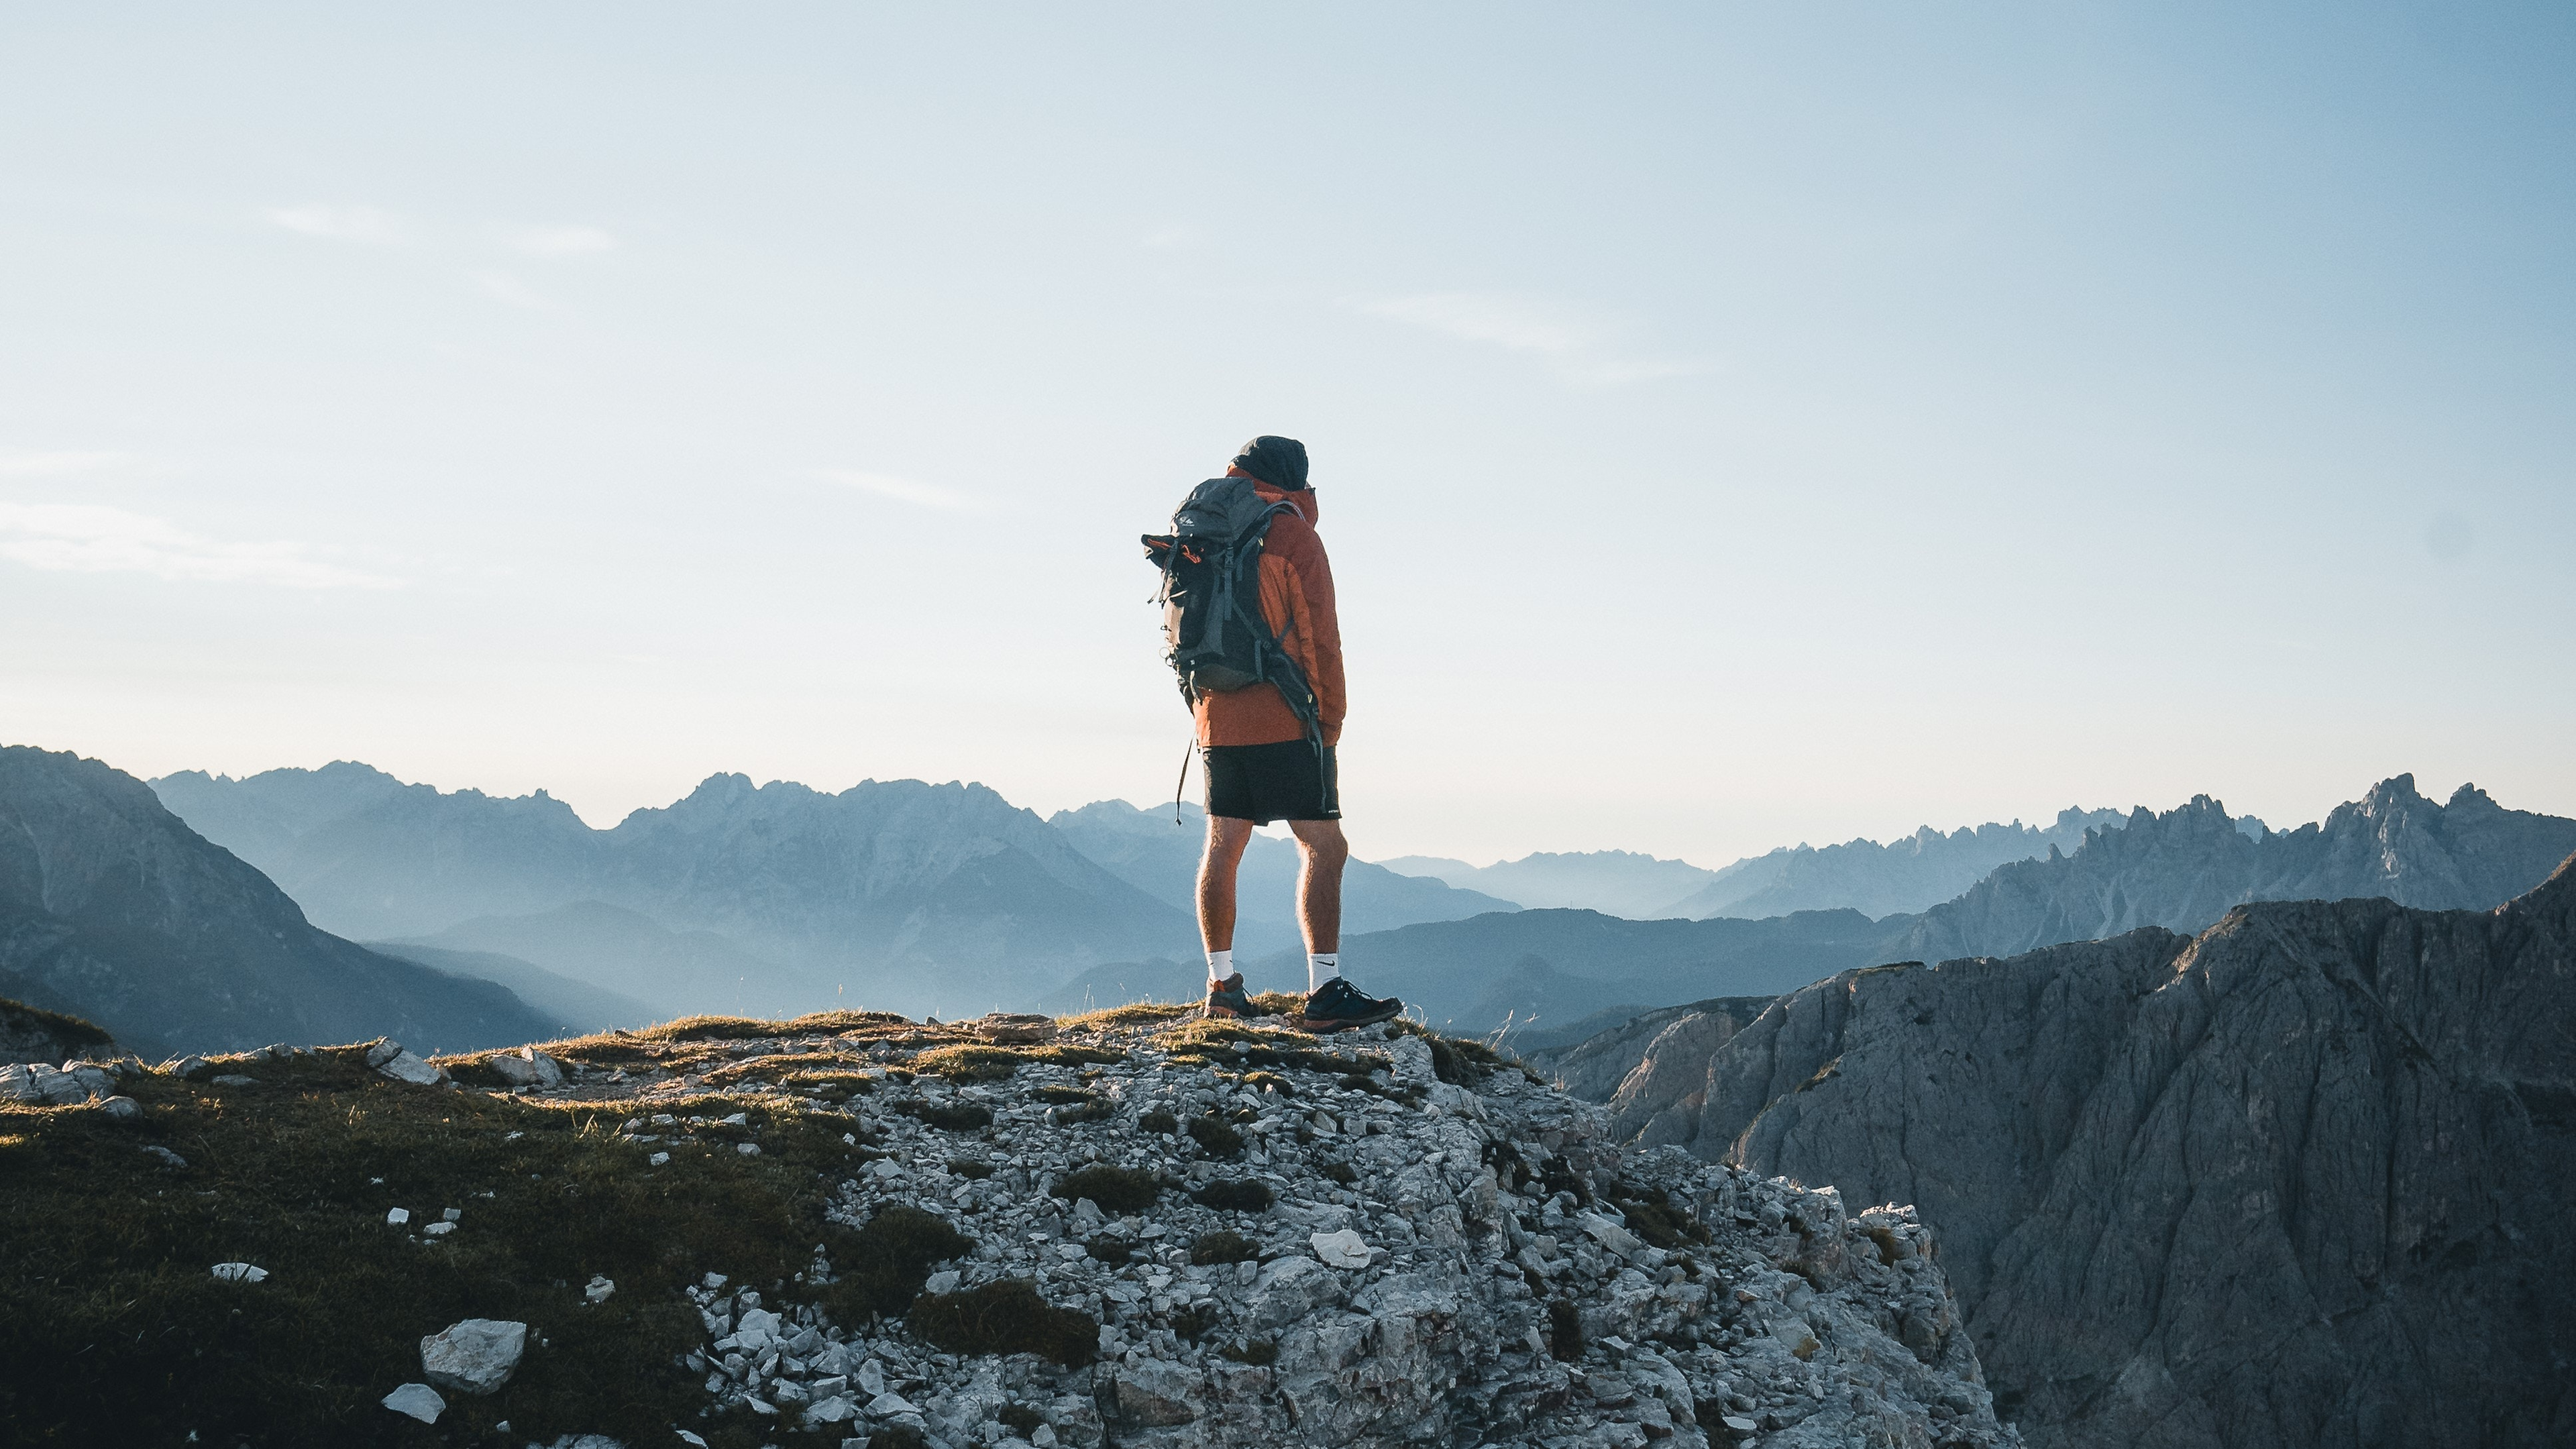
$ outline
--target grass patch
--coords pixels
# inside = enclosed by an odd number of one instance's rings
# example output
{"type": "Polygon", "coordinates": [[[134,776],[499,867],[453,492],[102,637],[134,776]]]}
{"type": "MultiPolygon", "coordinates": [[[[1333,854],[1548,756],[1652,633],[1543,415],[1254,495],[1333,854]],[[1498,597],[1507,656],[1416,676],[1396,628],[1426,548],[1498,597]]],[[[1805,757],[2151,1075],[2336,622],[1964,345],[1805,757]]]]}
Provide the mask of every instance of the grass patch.
{"type": "Polygon", "coordinates": [[[820,1301],[839,1323],[855,1326],[871,1315],[898,1316],[911,1307],[935,1264],[972,1253],[976,1242],[933,1214],[907,1206],[890,1206],[876,1213],[835,1258],[836,1280],[820,1291],[820,1301]]]}
{"type": "Polygon", "coordinates": [[[1273,1203],[1274,1194],[1267,1184],[1256,1179],[1238,1180],[1212,1180],[1193,1192],[1192,1197],[1203,1206],[1217,1210],[1257,1213],[1267,1211],[1273,1203]]]}
{"type": "Polygon", "coordinates": [[[1176,1336],[1185,1341],[1194,1342],[1217,1325],[1221,1320],[1213,1313],[1202,1315],[1196,1309],[1178,1309],[1170,1315],[1169,1326],[1176,1336]]]}
{"type": "Polygon", "coordinates": [[[1177,1134],[1179,1130],[1179,1121],[1174,1114],[1166,1110],[1158,1109],[1141,1114],[1138,1120],[1138,1127],[1143,1132],[1160,1135],[1177,1134]]]}
{"type": "MultiPolygon", "coordinates": [[[[823,1218],[824,1173],[851,1159],[836,1129],[794,1112],[772,1115],[759,1158],[674,1139],[665,1168],[613,1131],[629,1110],[403,1086],[366,1069],[359,1048],[326,1048],[311,1056],[260,1063],[261,1088],[222,1095],[165,1075],[124,1084],[145,1115],[131,1126],[75,1109],[0,1109],[0,1180],[8,1184],[11,1220],[0,1254],[0,1438],[25,1443],[231,1444],[484,1442],[507,1417],[516,1443],[588,1432],[657,1443],[706,1404],[701,1378],[672,1364],[706,1337],[681,1289],[712,1269],[784,1303],[813,1296],[795,1282],[822,1243],[836,1262],[853,1261],[851,1235],[823,1218]],[[468,1316],[523,1321],[546,1340],[496,1396],[454,1396],[436,1431],[395,1419],[376,1402],[390,1387],[420,1378],[418,1340],[468,1316]],[[451,1237],[433,1241],[384,1221],[393,1206],[411,1208],[415,1226],[457,1206],[463,1219],[451,1237]],[[256,1263],[273,1276],[257,1285],[217,1283],[207,1269],[226,1260],[256,1263]],[[580,1290],[597,1273],[619,1285],[607,1303],[587,1305],[580,1290]],[[170,1169],[140,1149],[146,1143],[177,1151],[190,1165],[170,1169]]],[[[759,1440],[703,1429],[719,1445],[759,1440]]]]}
{"type": "Polygon", "coordinates": [[[1603,1197],[1623,1214],[1629,1227],[1651,1246],[1669,1250],[1679,1249],[1687,1243],[1707,1243],[1711,1236],[1707,1228],[1689,1214],[1671,1206],[1667,1193],[1661,1188],[1634,1186],[1614,1181],[1604,1187],[1603,1197]]]}
{"type": "Polygon", "coordinates": [[[1390,1065],[1383,1053],[1352,1056],[1303,1044],[1312,1039],[1248,1027],[1224,1019],[1201,1019],[1183,1021],[1156,1034],[1155,1044],[1178,1059],[1210,1065],[1244,1068],[1289,1068],[1339,1073],[1390,1065]]]}
{"type": "Polygon", "coordinates": [[[911,1330],[943,1351],[956,1354],[1033,1353],[1070,1368],[1090,1363],[1097,1355],[1099,1323],[1087,1314],[1046,1303],[1029,1279],[1004,1279],[956,1294],[920,1296],[913,1304],[906,1321],[911,1330]]]}
{"type": "Polygon", "coordinates": [[[1188,1134],[1208,1156],[1229,1159],[1242,1155],[1244,1148],[1243,1138],[1233,1127],[1212,1114],[1195,1118],[1188,1123],[1188,1134]]]}
{"type": "Polygon", "coordinates": [[[1348,1187],[1358,1182],[1358,1173],[1348,1162],[1334,1161],[1325,1164],[1321,1170],[1324,1176],[1336,1183],[1348,1187]]]}
{"type": "Polygon", "coordinates": [[[991,1177],[996,1170],[991,1162],[972,1159],[949,1159],[946,1165],[948,1171],[955,1175],[974,1180],[981,1180],[991,1177]]]}
{"type": "Polygon", "coordinates": [[[1579,1313],[1570,1300],[1559,1298],[1548,1301],[1547,1309],[1548,1323],[1548,1344],[1551,1356],[1561,1362],[1578,1362],[1584,1354],[1586,1343],[1579,1313]]]}
{"type": "Polygon", "coordinates": [[[1043,1415],[1031,1406],[1020,1403],[1010,1403],[1002,1406],[997,1413],[997,1418],[1004,1426],[1023,1438],[1030,1436],[1039,1427],[1047,1423],[1043,1415]]]}
{"type": "Polygon", "coordinates": [[[1197,1003],[1161,1003],[1139,1002],[1059,1019],[1060,1028],[1071,1030],[1106,1030],[1173,1020],[1192,1015],[1200,1009],[1197,1003]]]}
{"type": "Polygon", "coordinates": [[[1231,1230],[1218,1230],[1197,1236],[1190,1245],[1189,1254],[1191,1263],[1199,1267],[1258,1260],[1260,1247],[1254,1240],[1231,1230]]]}
{"type": "Polygon", "coordinates": [[[1086,1251],[1093,1260],[1114,1265],[1123,1265],[1135,1260],[1137,1253],[1136,1246],[1131,1242],[1101,1235],[1086,1241],[1084,1245],[1086,1251]]]}
{"type": "Polygon", "coordinates": [[[1068,1201],[1088,1198],[1105,1211],[1126,1215],[1145,1211],[1153,1205],[1160,1192],[1160,1182],[1154,1175],[1141,1171],[1094,1164],[1074,1171],[1059,1181],[1052,1192],[1055,1197],[1068,1201]]]}
{"type": "Polygon", "coordinates": [[[896,1104],[895,1110],[911,1116],[936,1129],[952,1132],[974,1131],[990,1126],[994,1119],[991,1109],[978,1104],[962,1103],[935,1105],[916,1099],[896,1104]]]}

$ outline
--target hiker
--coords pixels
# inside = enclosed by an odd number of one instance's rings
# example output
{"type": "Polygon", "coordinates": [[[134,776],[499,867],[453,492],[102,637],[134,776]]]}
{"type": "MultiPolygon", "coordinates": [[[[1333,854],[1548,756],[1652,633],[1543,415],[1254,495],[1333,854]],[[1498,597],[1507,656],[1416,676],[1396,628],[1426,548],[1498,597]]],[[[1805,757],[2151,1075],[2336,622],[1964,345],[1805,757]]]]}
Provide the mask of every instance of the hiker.
{"type": "Polygon", "coordinates": [[[1238,868],[1255,826],[1286,819],[1302,855],[1297,905],[1308,954],[1308,989],[1301,1014],[1304,1028],[1323,1034],[1376,1023],[1400,1014],[1401,1001],[1368,996],[1341,977],[1338,959],[1342,873],[1349,854],[1340,823],[1334,752],[1344,717],[1344,678],[1331,572],[1314,524],[1318,516],[1305,447],[1295,439],[1264,435],[1244,445],[1225,475],[1252,484],[1203,483],[1176,517],[1174,537],[1146,540],[1150,557],[1164,549],[1175,666],[1192,707],[1205,780],[1208,833],[1197,882],[1198,915],[1208,969],[1207,1017],[1259,1016],[1233,960],[1238,868]],[[1210,543],[1244,550],[1239,574],[1181,576],[1179,558],[1197,565],[1210,543]],[[1257,586],[1259,629],[1224,630],[1223,618],[1252,619],[1252,611],[1227,606],[1257,586]],[[1181,622],[1184,600],[1215,599],[1218,623],[1181,622]],[[1216,661],[1220,637],[1229,653],[1216,661]],[[1184,645],[1207,644],[1199,656],[1184,645]]]}

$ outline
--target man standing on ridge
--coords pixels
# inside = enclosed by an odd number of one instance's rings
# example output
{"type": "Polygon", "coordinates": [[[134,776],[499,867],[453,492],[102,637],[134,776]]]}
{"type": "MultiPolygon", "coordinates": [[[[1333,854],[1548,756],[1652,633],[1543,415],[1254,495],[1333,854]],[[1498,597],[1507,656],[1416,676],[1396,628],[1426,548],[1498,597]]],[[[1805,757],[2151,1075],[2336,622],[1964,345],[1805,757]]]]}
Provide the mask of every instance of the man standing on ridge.
{"type": "Polygon", "coordinates": [[[1341,978],[1338,962],[1342,874],[1349,852],[1341,829],[1334,752],[1345,713],[1344,674],[1332,576],[1315,524],[1318,513],[1302,442],[1266,434],[1243,446],[1226,476],[1252,479],[1260,499],[1289,506],[1271,522],[1257,567],[1262,617],[1313,690],[1320,729],[1320,749],[1276,686],[1269,683],[1193,695],[1196,735],[1204,763],[1208,835],[1197,882],[1197,907],[1210,978],[1204,1010],[1210,1018],[1258,1015],[1232,960],[1238,866],[1255,826],[1285,818],[1302,854],[1297,906],[1308,953],[1309,986],[1302,1017],[1308,1031],[1331,1032],[1387,1020],[1402,1011],[1399,1000],[1367,996],[1341,978]]]}

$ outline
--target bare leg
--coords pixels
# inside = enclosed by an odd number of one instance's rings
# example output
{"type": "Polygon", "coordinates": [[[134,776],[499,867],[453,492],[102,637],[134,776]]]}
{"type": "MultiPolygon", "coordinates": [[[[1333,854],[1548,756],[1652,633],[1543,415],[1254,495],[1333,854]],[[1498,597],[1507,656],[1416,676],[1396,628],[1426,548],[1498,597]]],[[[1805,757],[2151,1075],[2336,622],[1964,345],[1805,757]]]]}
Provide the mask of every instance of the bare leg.
{"type": "Polygon", "coordinates": [[[1204,946],[1208,951],[1231,950],[1237,917],[1237,876],[1239,864],[1255,826],[1247,820],[1211,816],[1205,848],[1197,880],[1198,917],[1204,946]]]}
{"type": "Polygon", "coordinates": [[[1341,913],[1342,876],[1350,851],[1338,820],[1289,821],[1301,851],[1302,863],[1298,895],[1300,921],[1310,954],[1337,953],[1341,913]]]}

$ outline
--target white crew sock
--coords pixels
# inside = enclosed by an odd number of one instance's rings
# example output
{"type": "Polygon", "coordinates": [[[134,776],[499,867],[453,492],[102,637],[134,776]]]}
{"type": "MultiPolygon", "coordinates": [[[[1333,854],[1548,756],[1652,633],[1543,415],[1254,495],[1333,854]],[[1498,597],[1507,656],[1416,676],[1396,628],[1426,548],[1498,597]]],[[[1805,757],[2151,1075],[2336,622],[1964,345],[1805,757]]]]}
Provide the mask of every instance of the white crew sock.
{"type": "Polygon", "coordinates": [[[1309,954],[1307,959],[1309,974],[1309,992],[1318,991],[1326,980],[1339,978],[1338,952],[1309,954]]]}
{"type": "Polygon", "coordinates": [[[1233,951],[1229,948],[1222,950],[1208,950],[1206,956],[1209,980],[1212,985],[1222,983],[1234,974],[1233,951]]]}

